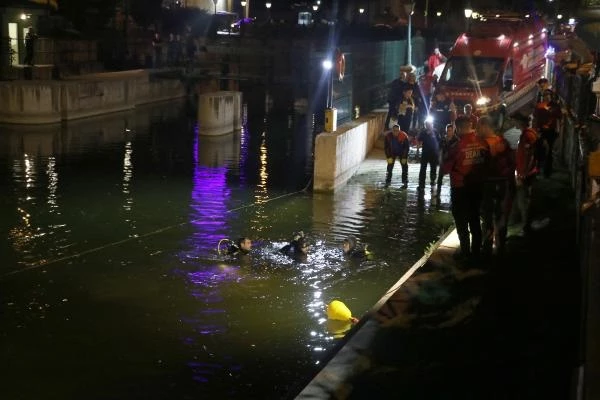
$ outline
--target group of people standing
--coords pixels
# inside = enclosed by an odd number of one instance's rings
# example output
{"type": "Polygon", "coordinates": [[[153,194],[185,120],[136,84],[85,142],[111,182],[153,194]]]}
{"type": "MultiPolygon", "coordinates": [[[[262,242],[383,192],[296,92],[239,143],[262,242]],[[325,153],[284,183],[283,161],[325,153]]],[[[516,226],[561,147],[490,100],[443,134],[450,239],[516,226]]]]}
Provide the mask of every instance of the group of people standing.
{"type": "Polygon", "coordinates": [[[193,60],[196,50],[196,43],[190,33],[183,37],[179,34],[170,33],[167,41],[162,40],[160,33],[156,32],[153,37],[151,42],[153,50],[153,67],[157,68],[164,66],[166,61],[166,66],[174,66],[181,65],[184,61],[188,62],[193,60]]]}
{"type": "MultiPolygon", "coordinates": [[[[417,143],[422,147],[418,191],[423,192],[425,185],[428,166],[432,192],[439,197],[444,175],[449,175],[451,190],[451,207],[460,243],[460,251],[455,254],[458,259],[470,259],[492,254],[495,245],[497,254],[504,254],[509,218],[522,220],[524,235],[532,231],[530,208],[533,184],[540,173],[549,178],[553,168],[552,147],[558,136],[561,109],[545,79],[539,81],[540,91],[533,113],[533,127],[531,116],[518,113],[512,116],[517,128],[521,131],[516,149],[500,134],[496,132],[494,120],[489,116],[476,117],[470,104],[465,105],[463,113],[457,116],[442,94],[437,100],[440,104],[437,117],[445,123],[444,133],[429,120],[425,121],[425,126],[416,136],[417,143]],[[438,164],[439,174],[436,178],[438,164]]],[[[402,185],[406,189],[408,181],[408,154],[411,142],[408,133],[398,124],[385,134],[385,152],[387,160],[386,187],[390,184],[395,160],[399,159],[402,169],[402,185]]],[[[436,109],[432,100],[432,113],[436,109]]]]}

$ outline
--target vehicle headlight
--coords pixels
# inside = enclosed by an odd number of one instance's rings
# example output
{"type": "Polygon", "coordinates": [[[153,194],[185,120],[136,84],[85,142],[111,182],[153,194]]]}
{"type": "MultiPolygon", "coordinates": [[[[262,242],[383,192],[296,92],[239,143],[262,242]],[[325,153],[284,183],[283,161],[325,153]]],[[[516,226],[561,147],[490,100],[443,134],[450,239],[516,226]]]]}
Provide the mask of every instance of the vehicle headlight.
{"type": "Polygon", "coordinates": [[[476,102],[476,105],[479,106],[484,106],[490,103],[491,99],[489,97],[483,96],[479,98],[478,98],[476,102]]]}

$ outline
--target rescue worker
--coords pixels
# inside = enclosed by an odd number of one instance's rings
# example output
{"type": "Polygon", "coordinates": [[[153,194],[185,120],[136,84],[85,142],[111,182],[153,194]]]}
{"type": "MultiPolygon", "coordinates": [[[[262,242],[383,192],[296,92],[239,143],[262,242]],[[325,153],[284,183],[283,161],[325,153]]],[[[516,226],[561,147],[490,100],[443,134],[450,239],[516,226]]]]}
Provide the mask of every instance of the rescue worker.
{"type": "Polygon", "coordinates": [[[529,116],[518,113],[511,117],[516,121],[517,125],[521,132],[516,152],[516,192],[515,211],[520,215],[523,226],[523,233],[527,234],[531,232],[531,222],[530,209],[532,188],[539,170],[536,155],[536,148],[537,134],[530,126],[530,120],[529,116]]]}
{"type": "Polygon", "coordinates": [[[537,145],[538,158],[539,166],[546,178],[550,177],[553,171],[553,146],[558,136],[559,128],[559,123],[562,117],[562,113],[560,105],[554,99],[554,93],[548,89],[544,91],[541,101],[537,103],[534,112],[534,119],[539,138],[537,145]]]}
{"type": "Polygon", "coordinates": [[[371,253],[367,250],[367,246],[362,247],[358,246],[357,240],[355,236],[350,235],[343,240],[342,244],[342,248],[345,256],[354,259],[367,259],[371,253]]]}
{"type": "Polygon", "coordinates": [[[435,48],[434,48],[433,52],[429,57],[427,61],[428,70],[430,74],[434,74],[435,73],[435,69],[441,64],[446,62],[447,58],[441,53],[438,47],[437,47],[435,48]]]}
{"type": "Polygon", "coordinates": [[[537,92],[536,99],[536,104],[542,102],[543,100],[543,95],[546,90],[549,90],[549,82],[547,78],[542,78],[537,81],[538,94],[537,92]]]}
{"type": "MultiPolygon", "coordinates": [[[[442,166],[448,157],[450,151],[458,142],[458,138],[455,132],[455,128],[453,124],[447,124],[446,127],[446,132],[444,137],[440,141],[440,158],[439,165],[442,166]]],[[[440,168],[438,175],[436,196],[439,198],[443,181],[443,177],[446,175],[441,167],[440,168]]]]}
{"type": "MultiPolygon", "coordinates": [[[[246,237],[241,237],[234,242],[230,241],[230,245],[227,247],[226,254],[230,256],[240,256],[247,255],[250,253],[252,246],[252,242],[250,238],[246,237]]],[[[228,238],[223,240],[228,241],[228,238]]]]}
{"type": "Polygon", "coordinates": [[[309,247],[303,232],[301,231],[294,235],[290,243],[281,248],[279,251],[289,257],[293,258],[295,261],[306,262],[309,247]]]}
{"type": "Polygon", "coordinates": [[[392,117],[397,118],[398,112],[398,107],[401,100],[403,96],[403,89],[406,82],[406,73],[402,68],[400,71],[399,77],[392,81],[389,86],[387,99],[388,103],[388,114],[387,114],[384,126],[386,131],[390,129],[389,125],[392,117]]]}
{"type": "Polygon", "coordinates": [[[398,110],[397,120],[401,130],[405,132],[409,132],[411,127],[414,113],[416,105],[413,96],[413,90],[412,86],[405,85],[402,92],[403,94],[401,99],[399,103],[398,110]]]}
{"type": "Polygon", "coordinates": [[[514,179],[515,167],[515,155],[507,140],[494,132],[494,124],[490,116],[484,116],[478,120],[477,134],[488,143],[490,150],[490,158],[488,172],[484,181],[482,207],[482,227],[483,237],[482,250],[484,255],[492,255],[494,242],[498,256],[504,254],[506,241],[508,220],[514,195],[515,183],[514,179]]]}
{"type": "Polygon", "coordinates": [[[439,159],[439,138],[437,132],[434,132],[432,120],[428,119],[425,123],[425,128],[417,135],[417,141],[422,148],[420,164],[419,181],[418,191],[424,191],[425,185],[427,167],[429,164],[430,172],[430,181],[431,189],[433,190],[435,186],[439,159]]]}
{"type": "Polygon", "coordinates": [[[463,110],[463,115],[469,118],[471,122],[473,130],[474,129],[476,129],[479,119],[474,113],[473,115],[473,109],[472,104],[468,103],[464,105],[463,110]]]}
{"type": "Polygon", "coordinates": [[[433,118],[434,128],[436,131],[440,131],[444,129],[446,125],[452,123],[452,118],[451,101],[444,92],[436,92],[430,106],[430,114],[433,118]]]}
{"type": "Polygon", "coordinates": [[[489,146],[486,141],[477,136],[471,125],[470,118],[463,116],[456,118],[456,128],[459,141],[451,150],[443,166],[444,173],[450,174],[451,186],[451,210],[454,218],[461,249],[453,256],[457,259],[462,260],[480,256],[482,237],[480,221],[480,210],[482,194],[482,186],[489,158],[489,146]]]}
{"type": "Polygon", "coordinates": [[[402,174],[401,176],[403,185],[402,188],[407,188],[408,180],[408,156],[410,144],[408,136],[405,132],[401,130],[399,125],[397,124],[392,127],[392,130],[387,132],[384,139],[384,151],[386,156],[387,166],[387,171],[385,184],[387,188],[391,184],[392,173],[396,158],[398,158],[400,162],[402,170],[402,174]]]}

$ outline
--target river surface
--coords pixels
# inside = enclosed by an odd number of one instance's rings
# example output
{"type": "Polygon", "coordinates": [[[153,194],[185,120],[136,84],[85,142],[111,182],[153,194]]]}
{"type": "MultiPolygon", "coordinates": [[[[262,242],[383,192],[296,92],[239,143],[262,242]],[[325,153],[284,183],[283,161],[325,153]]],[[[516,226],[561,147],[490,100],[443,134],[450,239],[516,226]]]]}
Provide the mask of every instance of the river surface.
{"type": "Polygon", "coordinates": [[[383,190],[384,165],[379,173],[356,177],[334,195],[311,193],[313,137],[309,117],[249,107],[243,131],[218,138],[201,137],[193,108],[179,101],[52,127],[0,127],[0,398],[7,399],[274,399],[289,395],[311,376],[339,339],[339,332],[328,329],[323,306],[339,298],[359,317],[370,309],[452,221],[446,210],[418,200],[415,191],[383,190]],[[252,256],[240,259],[219,255],[216,250],[219,240],[247,235],[255,241],[252,256]],[[300,229],[307,235],[312,249],[306,262],[295,262],[276,252],[300,229]],[[369,246],[374,259],[362,262],[345,260],[340,250],[341,240],[350,233],[369,246]]]}

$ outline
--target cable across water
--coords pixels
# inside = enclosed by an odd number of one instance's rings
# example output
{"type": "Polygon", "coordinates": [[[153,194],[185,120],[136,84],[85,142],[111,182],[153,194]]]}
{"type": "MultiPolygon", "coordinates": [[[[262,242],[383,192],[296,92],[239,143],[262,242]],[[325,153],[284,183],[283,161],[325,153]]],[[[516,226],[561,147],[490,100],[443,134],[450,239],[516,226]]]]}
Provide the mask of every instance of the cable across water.
{"type": "MultiPolygon", "coordinates": [[[[0,276],[0,279],[20,273],[54,264],[106,249],[112,247],[135,240],[137,240],[151,236],[173,229],[197,222],[201,222],[201,220],[196,219],[183,222],[160,228],[153,231],[123,239],[90,249],[85,250],[74,254],[49,260],[46,260],[28,264],[26,267],[6,273],[0,276]]],[[[294,192],[288,193],[260,202],[261,205],[267,203],[306,192],[312,182],[312,177],[303,189],[294,192]]],[[[254,202],[225,211],[229,213],[257,206],[259,202],[254,202]]]]}

